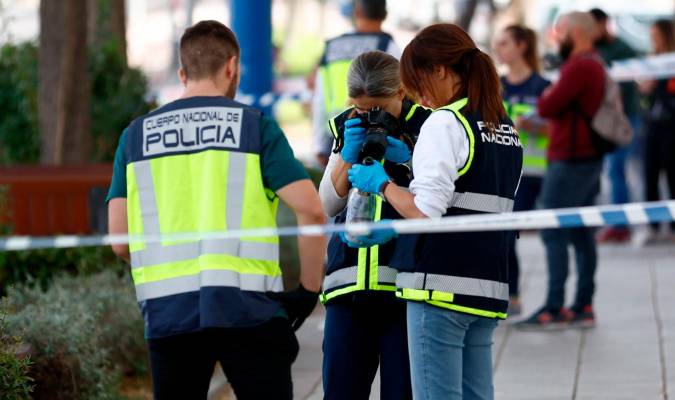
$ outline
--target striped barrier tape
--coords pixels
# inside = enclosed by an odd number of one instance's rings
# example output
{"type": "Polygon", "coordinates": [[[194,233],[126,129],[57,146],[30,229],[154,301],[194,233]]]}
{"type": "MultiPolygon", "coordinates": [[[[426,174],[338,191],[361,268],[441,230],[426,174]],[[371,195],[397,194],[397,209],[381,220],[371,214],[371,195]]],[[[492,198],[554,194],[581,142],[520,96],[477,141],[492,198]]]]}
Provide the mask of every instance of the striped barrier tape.
{"type": "Polygon", "coordinates": [[[334,225],[311,225],[295,227],[266,228],[246,230],[223,231],[206,233],[184,233],[160,235],[102,235],[82,236],[70,235],[46,237],[0,237],[0,251],[14,251],[53,248],[66,248],[123,244],[142,240],[147,243],[159,243],[163,241],[191,241],[215,239],[234,239],[244,237],[295,236],[302,235],[308,236],[346,232],[358,235],[365,235],[374,230],[393,229],[400,234],[421,233],[547,229],[642,224],[675,221],[675,200],[658,202],[636,203],[550,210],[540,210],[499,214],[486,214],[430,219],[398,220],[369,223],[358,223],[334,225]]]}
{"type": "Polygon", "coordinates": [[[653,55],[644,57],[627,59],[613,62],[609,71],[611,76],[615,81],[620,82],[643,80],[669,78],[675,76],[675,52],[657,55],[653,55]]]}

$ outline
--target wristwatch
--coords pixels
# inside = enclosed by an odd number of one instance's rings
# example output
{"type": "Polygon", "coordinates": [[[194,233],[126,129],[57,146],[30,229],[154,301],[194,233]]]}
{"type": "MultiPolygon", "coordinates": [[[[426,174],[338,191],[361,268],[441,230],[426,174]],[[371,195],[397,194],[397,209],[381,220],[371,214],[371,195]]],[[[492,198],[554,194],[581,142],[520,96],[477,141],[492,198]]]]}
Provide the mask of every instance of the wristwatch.
{"type": "Polygon", "coordinates": [[[380,190],[378,194],[382,199],[382,200],[386,202],[386,199],[384,194],[387,186],[392,183],[394,182],[392,181],[394,180],[390,179],[386,181],[381,185],[380,190]]]}

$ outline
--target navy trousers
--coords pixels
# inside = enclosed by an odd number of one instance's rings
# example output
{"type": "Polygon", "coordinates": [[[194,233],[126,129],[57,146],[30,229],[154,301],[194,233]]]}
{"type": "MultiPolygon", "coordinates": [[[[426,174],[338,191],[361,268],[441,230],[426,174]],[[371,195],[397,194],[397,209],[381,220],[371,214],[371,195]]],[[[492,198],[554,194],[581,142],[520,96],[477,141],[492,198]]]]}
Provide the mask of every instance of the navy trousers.
{"type": "Polygon", "coordinates": [[[412,394],[406,330],[406,303],[395,298],[393,293],[371,293],[365,292],[353,296],[347,295],[328,304],[326,310],[325,330],[323,346],[324,355],[323,366],[323,377],[324,399],[329,400],[335,399],[368,400],[371,390],[371,385],[380,366],[381,392],[380,398],[390,400],[405,400],[412,399],[412,394]]]}

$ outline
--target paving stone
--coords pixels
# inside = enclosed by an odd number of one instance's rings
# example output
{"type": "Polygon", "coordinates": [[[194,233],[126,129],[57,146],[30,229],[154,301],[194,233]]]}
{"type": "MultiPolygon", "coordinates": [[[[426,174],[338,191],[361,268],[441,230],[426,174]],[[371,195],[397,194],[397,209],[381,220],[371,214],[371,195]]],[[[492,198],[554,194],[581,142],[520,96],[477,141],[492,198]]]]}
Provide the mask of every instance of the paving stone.
{"type": "MultiPolygon", "coordinates": [[[[664,338],[669,398],[675,397],[675,306],[675,248],[637,248],[630,246],[602,246],[600,250],[595,303],[598,325],[596,329],[587,331],[576,396],[576,400],[663,400],[659,348],[651,294],[650,265],[654,265],[657,273],[658,297],[664,329],[664,338]]],[[[513,320],[501,323],[494,336],[494,352],[502,351],[500,362],[495,372],[495,396],[497,400],[572,400],[577,370],[578,356],[582,335],[581,331],[571,330],[556,332],[520,332],[508,326],[513,320]]],[[[297,399],[322,400],[321,379],[321,351],[323,310],[318,309],[298,333],[301,350],[293,369],[297,399]]],[[[541,305],[545,296],[547,277],[543,246],[537,235],[524,235],[520,243],[523,315],[527,315],[541,305]]],[[[567,287],[569,303],[572,298],[576,276],[572,263],[567,287]]],[[[373,386],[371,399],[379,399],[379,376],[373,386]]]]}

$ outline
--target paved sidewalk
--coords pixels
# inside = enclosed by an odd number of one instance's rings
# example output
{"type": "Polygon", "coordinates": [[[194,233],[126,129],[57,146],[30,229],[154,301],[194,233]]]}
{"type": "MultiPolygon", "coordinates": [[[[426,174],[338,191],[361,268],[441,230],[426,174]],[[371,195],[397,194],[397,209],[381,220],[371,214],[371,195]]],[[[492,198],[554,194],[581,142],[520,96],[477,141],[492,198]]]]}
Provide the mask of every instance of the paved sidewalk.
{"type": "MultiPolygon", "coordinates": [[[[502,323],[496,334],[494,347],[495,361],[495,393],[498,400],[555,399],[660,400],[675,399],[675,245],[644,248],[625,246],[601,246],[596,299],[597,328],[588,331],[570,330],[555,332],[521,332],[510,327],[511,321],[502,323]]],[[[323,311],[320,307],[298,333],[302,351],[293,367],[296,399],[321,399],[321,351],[323,311]]],[[[522,292],[525,316],[543,303],[546,279],[543,249],[537,236],[529,235],[520,240],[519,246],[522,259],[522,292]]],[[[379,386],[376,382],[371,399],[379,399],[379,386]]],[[[569,283],[568,299],[573,292],[574,276],[569,283]]]]}

